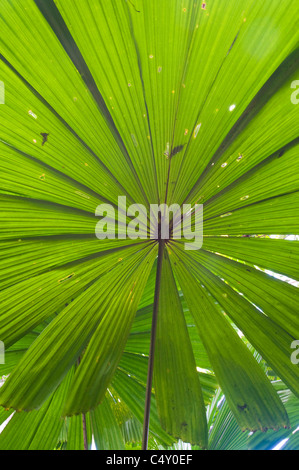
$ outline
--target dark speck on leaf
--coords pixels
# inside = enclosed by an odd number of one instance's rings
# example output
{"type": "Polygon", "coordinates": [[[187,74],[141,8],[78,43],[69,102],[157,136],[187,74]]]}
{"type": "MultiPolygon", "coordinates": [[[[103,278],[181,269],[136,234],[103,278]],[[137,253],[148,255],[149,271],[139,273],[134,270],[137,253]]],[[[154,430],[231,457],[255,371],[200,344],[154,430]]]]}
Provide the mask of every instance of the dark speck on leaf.
{"type": "Polygon", "coordinates": [[[136,12],[140,13],[140,11],[136,9],[136,8],[132,1],[130,0],[128,0],[128,1],[134,9],[136,12]]]}
{"type": "Polygon", "coordinates": [[[43,138],[42,147],[48,140],[48,135],[50,134],[46,133],[40,133],[40,134],[43,138]]]}
{"type": "Polygon", "coordinates": [[[178,146],[173,149],[170,156],[172,157],[178,153],[181,152],[185,144],[178,146]]]}
{"type": "Polygon", "coordinates": [[[282,151],[280,151],[279,155],[278,153],[278,157],[279,159],[282,155],[283,157],[284,151],[283,149],[282,151]]]}
{"type": "Polygon", "coordinates": [[[247,404],[243,404],[245,405],[237,405],[239,410],[242,411],[243,411],[247,408],[247,404]]]}

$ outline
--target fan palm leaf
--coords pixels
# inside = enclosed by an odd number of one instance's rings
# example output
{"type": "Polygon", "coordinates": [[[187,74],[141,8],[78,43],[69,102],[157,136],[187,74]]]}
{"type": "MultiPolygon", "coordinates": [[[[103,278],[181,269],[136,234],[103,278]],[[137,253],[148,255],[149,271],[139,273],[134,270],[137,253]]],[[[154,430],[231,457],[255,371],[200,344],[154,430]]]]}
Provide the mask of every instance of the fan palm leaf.
{"type": "MultiPolygon", "coordinates": [[[[109,407],[108,389],[126,403],[132,418],[142,422],[145,402],[144,442],[146,446],[150,401],[152,401],[150,433],[170,444],[177,438],[207,448],[208,429],[205,416],[206,389],[210,374],[199,374],[196,367],[212,370],[241,429],[253,431],[288,427],[288,415],[276,390],[236,330],[235,325],[295,395],[299,395],[299,369],[290,359],[292,340],[299,338],[298,307],[298,286],[282,277],[298,280],[298,240],[288,241],[270,236],[298,234],[298,107],[290,100],[299,73],[298,25],[299,9],[296,1],[212,0],[206,3],[194,0],[108,0],[50,0],[2,0],[0,10],[0,79],[5,85],[5,104],[0,106],[0,187],[1,195],[0,231],[2,270],[0,277],[0,338],[4,343],[9,361],[0,371],[9,375],[0,391],[0,404],[7,409],[22,411],[16,418],[22,422],[36,415],[36,432],[46,426],[51,412],[70,420],[68,448],[76,448],[82,440],[82,415],[86,418],[89,440],[92,432],[102,447],[109,441],[109,424],[116,419],[109,407]],[[184,251],[184,239],[128,239],[124,230],[131,217],[124,220],[115,239],[98,240],[95,235],[97,207],[106,203],[117,209],[119,196],[126,196],[126,207],[141,203],[149,214],[150,204],[203,204],[203,249],[196,251],[184,251]],[[99,437],[102,420],[108,428],[106,436],[99,437]]],[[[43,445],[48,448],[58,441],[64,420],[60,420],[50,441],[43,445]]],[[[39,437],[27,435],[31,446],[42,447],[39,437]]],[[[122,437],[118,430],[114,440],[121,448],[122,437]]]]}

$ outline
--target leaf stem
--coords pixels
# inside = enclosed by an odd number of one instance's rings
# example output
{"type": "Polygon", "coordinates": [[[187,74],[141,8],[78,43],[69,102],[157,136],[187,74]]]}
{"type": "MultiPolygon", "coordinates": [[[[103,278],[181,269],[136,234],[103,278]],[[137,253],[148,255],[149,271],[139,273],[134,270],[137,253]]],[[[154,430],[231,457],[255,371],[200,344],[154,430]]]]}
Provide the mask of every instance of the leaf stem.
{"type": "MultiPolygon", "coordinates": [[[[85,413],[82,413],[82,420],[83,434],[84,450],[88,450],[88,446],[87,431],[86,421],[86,417],[85,413]]],[[[80,364],[81,360],[81,356],[79,356],[77,360],[77,368],[80,364]]]]}
{"type": "Polygon", "coordinates": [[[86,417],[85,413],[82,413],[82,417],[83,431],[84,448],[84,450],[88,450],[88,446],[87,433],[86,421],[86,417]]]}
{"type": "Polygon", "coordinates": [[[161,282],[162,265],[165,242],[163,239],[159,239],[159,245],[157,265],[156,276],[155,289],[153,311],[152,321],[151,336],[148,367],[147,383],[146,392],[145,407],[143,429],[142,450],[147,450],[148,444],[149,427],[152,384],[153,375],[154,359],[155,345],[157,322],[159,303],[160,288],[161,282]]]}

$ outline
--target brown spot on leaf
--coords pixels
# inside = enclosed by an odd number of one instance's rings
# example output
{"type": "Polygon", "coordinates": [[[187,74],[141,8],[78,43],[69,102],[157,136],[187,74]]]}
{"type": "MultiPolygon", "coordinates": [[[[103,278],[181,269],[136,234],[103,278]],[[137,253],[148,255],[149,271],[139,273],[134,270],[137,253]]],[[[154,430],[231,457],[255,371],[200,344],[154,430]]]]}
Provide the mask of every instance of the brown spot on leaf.
{"type": "Polygon", "coordinates": [[[41,133],[39,134],[43,137],[42,146],[48,141],[48,139],[49,133],[41,133]]]}
{"type": "Polygon", "coordinates": [[[240,411],[245,411],[243,410],[247,409],[247,404],[243,404],[245,405],[237,405],[237,406],[240,411]]]}

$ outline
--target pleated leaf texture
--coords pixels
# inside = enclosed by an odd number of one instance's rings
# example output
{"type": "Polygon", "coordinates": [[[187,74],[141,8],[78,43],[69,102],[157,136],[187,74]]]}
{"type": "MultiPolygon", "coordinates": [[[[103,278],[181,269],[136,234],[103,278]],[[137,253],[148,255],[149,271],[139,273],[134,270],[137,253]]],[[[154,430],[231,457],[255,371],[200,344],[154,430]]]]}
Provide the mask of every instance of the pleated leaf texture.
{"type": "Polygon", "coordinates": [[[5,364],[0,364],[0,375],[8,375],[0,390],[1,422],[14,411],[18,410],[0,436],[0,448],[52,448],[61,440],[66,419],[69,433],[68,448],[80,448],[82,441],[81,414],[86,414],[89,435],[94,437],[99,448],[124,448],[124,434],[138,440],[143,419],[154,299],[158,299],[150,433],[166,446],[179,439],[207,449],[208,426],[205,408],[218,384],[226,396],[226,404],[240,429],[254,431],[289,427],[288,415],[278,393],[248,345],[252,346],[298,400],[299,394],[299,365],[291,361],[292,343],[299,338],[298,296],[299,172],[299,48],[299,9],[298,0],[131,0],[0,0],[0,98],[0,220],[0,339],[5,346],[5,364]],[[142,204],[150,214],[150,204],[203,204],[203,244],[200,250],[185,250],[186,239],[130,238],[125,235],[100,240],[95,235],[98,205],[108,204],[117,209],[119,196],[126,196],[126,205],[142,204]],[[129,418],[120,419],[112,406],[121,401],[129,418]]]}

